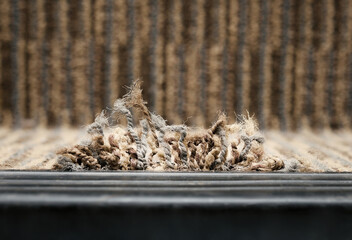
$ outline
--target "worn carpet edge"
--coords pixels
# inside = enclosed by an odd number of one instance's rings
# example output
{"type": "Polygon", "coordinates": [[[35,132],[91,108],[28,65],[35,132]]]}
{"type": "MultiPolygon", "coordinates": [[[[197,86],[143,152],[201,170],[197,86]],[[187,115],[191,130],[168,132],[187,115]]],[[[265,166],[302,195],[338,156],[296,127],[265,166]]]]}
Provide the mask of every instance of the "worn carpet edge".
{"type": "Polygon", "coordinates": [[[155,113],[150,112],[143,97],[140,81],[136,80],[131,86],[127,94],[116,100],[111,108],[104,109],[96,118],[94,122],[79,131],[81,135],[74,143],[70,142],[66,145],[58,145],[56,140],[60,138],[70,140],[71,129],[62,130],[56,128],[51,130],[40,128],[24,131],[19,130],[13,131],[2,129],[0,141],[3,160],[0,161],[0,168],[20,168],[24,166],[33,169],[48,168],[59,171],[114,170],[183,171],[232,171],[236,172],[255,171],[313,172],[350,172],[352,167],[349,142],[351,138],[348,134],[338,138],[335,134],[325,134],[318,136],[308,131],[302,131],[295,134],[287,132],[267,131],[269,149],[263,145],[265,138],[259,130],[257,121],[251,115],[239,115],[234,123],[228,123],[228,118],[225,113],[219,111],[217,120],[207,129],[182,125],[168,125],[167,121],[155,113]],[[34,138],[33,131],[37,131],[34,138]],[[17,145],[21,147],[16,151],[17,145]]]}
{"type": "Polygon", "coordinates": [[[280,170],[288,166],[293,169],[301,168],[301,164],[297,160],[285,165],[282,159],[264,154],[263,146],[264,138],[259,131],[258,122],[248,114],[238,116],[238,120],[233,123],[228,123],[228,118],[223,112],[219,112],[217,120],[207,129],[199,127],[191,127],[184,125],[168,125],[167,121],[155,113],[150,112],[143,98],[140,81],[135,81],[131,86],[128,93],[114,102],[113,107],[102,111],[87,128],[87,138],[73,146],[64,148],[58,151],[58,160],[54,166],[54,170],[71,171],[94,170],[129,170],[172,171],[243,171],[254,170],[265,171],[280,170]],[[126,126],[120,124],[122,118],[126,120],[126,126]]]}
{"type": "MultiPolygon", "coordinates": [[[[291,159],[295,159],[301,162],[303,166],[308,166],[299,172],[352,172],[352,131],[335,131],[325,130],[317,132],[307,129],[295,132],[265,131],[262,133],[266,140],[263,145],[266,153],[276,155],[285,162],[291,159]]],[[[64,127],[52,129],[45,128],[25,129],[13,129],[0,127],[0,170],[52,170],[57,158],[55,153],[61,148],[71,146],[85,137],[85,128],[68,128],[64,127]]]]}
{"type": "Polygon", "coordinates": [[[93,170],[97,171],[122,170],[173,171],[228,171],[237,172],[256,171],[307,172],[350,172],[352,167],[351,154],[351,132],[334,132],[325,131],[318,133],[305,130],[296,133],[272,131],[265,132],[268,140],[264,147],[265,138],[259,130],[257,121],[251,115],[240,115],[235,122],[229,124],[227,116],[223,112],[219,112],[217,120],[207,129],[182,125],[168,125],[166,120],[155,113],[150,112],[142,96],[142,92],[139,81],[135,81],[131,86],[128,93],[115,101],[113,107],[105,109],[98,115],[93,123],[78,130],[66,128],[49,129],[43,128],[10,130],[3,127],[0,132],[0,169],[49,169],[61,171],[80,171],[93,170]]]}

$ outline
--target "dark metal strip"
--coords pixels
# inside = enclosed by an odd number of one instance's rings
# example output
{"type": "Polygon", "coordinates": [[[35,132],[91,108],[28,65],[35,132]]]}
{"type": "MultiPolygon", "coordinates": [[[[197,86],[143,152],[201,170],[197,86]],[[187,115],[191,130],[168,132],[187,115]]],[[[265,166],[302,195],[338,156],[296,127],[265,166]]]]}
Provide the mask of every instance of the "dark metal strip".
{"type": "Polygon", "coordinates": [[[189,181],[198,180],[210,180],[214,181],[223,180],[280,180],[347,180],[352,180],[352,173],[252,173],[226,172],[164,172],[132,171],[101,172],[64,172],[42,171],[13,171],[0,171],[0,180],[11,179],[33,179],[31,180],[39,179],[54,180],[52,179],[61,180],[108,180],[185,180],[189,181]]]}

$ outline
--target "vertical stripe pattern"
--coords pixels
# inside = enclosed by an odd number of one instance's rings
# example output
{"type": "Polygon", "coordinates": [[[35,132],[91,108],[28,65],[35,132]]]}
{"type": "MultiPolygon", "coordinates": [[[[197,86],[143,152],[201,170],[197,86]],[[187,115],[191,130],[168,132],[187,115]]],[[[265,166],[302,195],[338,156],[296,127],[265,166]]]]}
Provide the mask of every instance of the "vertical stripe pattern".
{"type": "Polygon", "coordinates": [[[208,125],[215,120],[219,111],[225,111],[230,118],[248,113],[257,117],[261,128],[287,130],[311,127],[338,129],[352,127],[352,7],[351,1],[315,0],[300,1],[280,0],[265,1],[225,0],[115,0],[80,0],[76,1],[60,0],[2,0],[0,6],[0,124],[14,127],[31,126],[83,125],[89,123],[103,108],[111,106],[114,100],[127,92],[125,87],[137,79],[142,80],[143,94],[151,109],[166,118],[171,123],[186,123],[192,125],[208,125]]]}

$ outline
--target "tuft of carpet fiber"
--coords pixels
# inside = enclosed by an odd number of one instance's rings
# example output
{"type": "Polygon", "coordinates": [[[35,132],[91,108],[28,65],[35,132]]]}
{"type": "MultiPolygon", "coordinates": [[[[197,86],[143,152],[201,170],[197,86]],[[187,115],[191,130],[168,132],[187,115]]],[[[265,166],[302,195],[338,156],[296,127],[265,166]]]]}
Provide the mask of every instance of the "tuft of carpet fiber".
{"type": "Polygon", "coordinates": [[[261,133],[255,120],[248,115],[239,117],[237,122],[229,123],[225,114],[219,112],[218,119],[207,129],[189,127],[185,125],[168,125],[162,117],[150,112],[142,98],[142,92],[137,81],[124,97],[115,101],[114,107],[98,115],[93,123],[83,128],[73,128],[63,127],[48,129],[49,128],[20,129],[0,128],[0,170],[51,170],[76,171],[93,170],[97,171],[118,170],[182,171],[267,171],[290,172],[352,172],[352,156],[351,151],[352,131],[332,131],[327,129],[319,132],[314,132],[310,130],[301,130],[297,132],[286,132],[271,130],[261,133]],[[134,120],[138,117],[142,119],[136,125],[134,120]],[[131,107],[135,110],[132,117],[131,107]]]}
{"type": "Polygon", "coordinates": [[[111,115],[107,116],[105,111],[96,117],[95,121],[87,127],[87,136],[78,144],[64,148],[58,152],[59,156],[53,168],[57,170],[70,171],[97,170],[138,170],[161,171],[269,171],[296,172],[313,172],[350,171],[352,167],[351,157],[348,152],[349,148],[348,141],[334,140],[336,146],[332,147],[314,134],[309,135],[311,139],[307,140],[306,136],[309,132],[298,134],[291,144],[291,134],[270,132],[266,133],[270,138],[269,143],[272,147],[267,150],[263,146],[264,138],[258,129],[258,125],[254,119],[248,115],[239,117],[239,121],[228,125],[225,113],[219,113],[218,118],[209,129],[193,128],[182,125],[170,125],[160,116],[150,112],[143,100],[138,80],[132,86],[129,93],[122,98],[115,101],[114,106],[111,110],[111,115]],[[136,126],[133,119],[131,108],[140,110],[141,114],[140,124],[136,126]],[[127,126],[108,124],[114,120],[110,118],[120,119],[126,118],[127,126]]]}
{"type": "Polygon", "coordinates": [[[220,112],[218,118],[209,129],[197,128],[192,128],[185,125],[170,125],[160,116],[149,111],[143,99],[139,81],[136,81],[131,87],[129,92],[122,98],[115,101],[109,117],[104,109],[96,118],[94,122],[87,127],[87,137],[80,143],[71,147],[64,148],[58,152],[59,158],[53,169],[68,171],[93,170],[139,170],[162,171],[172,170],[179,171],[244,171],[253,170],[270,171],[284,168],[284,162],[278,158],[265,155],[263,147],[264,137],[260,134],[257,122],[250,116],[240,116],[238,122],[228,124],[226,115],[220,112]],[[141,118],[138,119],[140,124],[136,126],[132,114],[132,109],[140,111],[141,118]],[[123,117],[127,120],[127,126],[108,124],[123,117]]]}
{"type": "MultiPolygon", "coordinates": [[[[269,130],[262,133],[266,140],[263,145],[265,153],[274,156],[284,161],[285,167],[278,171],[297,172],[352,172],[352,147],[350,143],[352,142],[352,131],[334,131],[326,130],[318,132],[313,132],[310,130],[304,130],[297,132],[285,132],[269,130]],[[296,167],[297,161],[303,168],[297,169],[296,167]]],[[[22,129],[14,130],[7,128],[0,128],[0,170],[52,170],[54,165],[57,161],[57,157],[56,152],[60,149],[72,146],[86,137],[86,131],[82,128],[69,128],[64,127],[52,129],[41,128],[31,129],[22,129]]]]}

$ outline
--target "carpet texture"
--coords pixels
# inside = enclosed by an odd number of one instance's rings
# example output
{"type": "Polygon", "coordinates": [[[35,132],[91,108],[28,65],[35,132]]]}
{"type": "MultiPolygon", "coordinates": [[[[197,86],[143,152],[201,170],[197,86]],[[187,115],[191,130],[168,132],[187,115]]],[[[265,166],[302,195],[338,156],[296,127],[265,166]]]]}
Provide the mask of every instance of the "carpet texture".
{"type": "MultiPolygon", "coordinates": [[[[142,91],[140,87],[140,82],[136,81],[130,88],[130,92],[115,101],[112,109],[104,110],[98,115],[93,123],[88,126],[86,139],[75,145],[62,149],[58,152],[59,158],[53,169],[68,171],[97,170],[135,170],[166,171],[170,170],[181,171],[245,171],[254,170],[269,171],[283,169],[285,164],[282,159],[264,154],[263,146],[264,138],[259,132],[257,122],[249,115],[240,116],[237,122],[229,123],[227,117],[224,113],[220,113],[217,119],[210,128],[206,129],[198,127],[194,128],[184,125],[171,125],[158,114],[150,112],[142,96],[142,91]],[[139,124],[135,124],[131,109],[140,112],[139,124]],[[118,123],[124,117],[127,122],[126,127],[118,123]]],[[[300,168],[297,161],[294,169],[300,168]]]]}
{"type": "Polygon", "coordinates": [[[50,130],[46,129],[28,130],[10,130],[2,129],[2,147],[0,151],[4,160],[0,160],[0,169],[46,169],[64,171],[78,171],[95,170],[99,171],[120,170],[175,171],[229,171],[233,172],[264,171],[297,172],[350,172],[352,167],[351,142],[351,133],[347,131],[332,134],[328,132],[314,134],[308,131],[301,131],[294,134],[287,132],[270,131],[266,133],[269,140],[265,148],[263,144],[266,138],[259,132],[258,123],[250,116],[240,116],[237,122],[229,123],[225,113],[220,113],[217,120],[207,129],[198,127],[192,128],[185,125],[170,125],[160,116],[149,111],[143,99],[139,81],[130,86],[130,91],[121,98],[115,101],[112,108],[104,110],[96,117],[94,122],[80,131],[81,138],[78,142],[77,130],[64,129],[50,130]],[[64,146],[60,137],[61,132],[63,138],[67,143],[75,138],[75,143],[64,146]],[[139,124],[135,123],[132,114],[132,108],[140,119],[139,124]],[[121,124],[121,117],[127,121],[126,125],[121,124]],[[15,146],[20,146],[18,151],[15,146]]]}
{"type": "Polygon", "coordinates": [[[352,114],[352,1],[314,0],[301,1],[279,0],[266,1],[222,0],[169,0],[90,0],[67,1],[31,0],[1,0],[0,5],[0,120],[3,125],[26,126],[43,126],[72,125],[79,126],[92,122],[101,109],[112,105],[113,101],[126,93],[124,86],[139,78],[143,80],[144,98],[148,101],[150,109],[173,123],[179,124],[187,121],[188,125],[208,126],[216,119],[217,111],[222,110],[228,113],[231,120],[235,119],[235,113],[244,114],[247,110],[257,118],[261,128],[288,130],[310,126],[314,128],[351,128],[352,114]]]}
{"type": "MultiPolygon", "coordinates": [[[[327,130],[320,132],[303,131],[297,132],[287,132],[284,134],[279,131],[270,130],[263,133],[266,140],[263,145],[265,153],[277,156],[285,162],[289,162],[294,159],[299,161],[304,167],[301,171],[314,172],[352,172],[352,145],[350,144],[352,140],[352,132],[348,131],[338,132],[334,132],[327,130]]],[[[27,130],[24,129],[12,131],[7,128],[0,128],[0,169],[42,170],[48,170],[52,169],[57,160],[56,151],[65,147],[70,147],[80,142],[85,136],[85,129],[70,128],[44,129],[40,128],[27,130]]]]}
{"type": "MultiPolygon", "coordinates": [[[[138,78],[142,80],[143,97],[148,103],[149,110],[174,124],[207,129],[215,122],[220,111],[227,112],[227,123],[236,123],[238,116],[255,116],[266,140],[263,145],[265,154],[283,163],[280,168],[272,167],[274,171],[331,172],[352,171],[352,132],[352,1],[317,0],[295,1],[286,0],[256,1],[234,0],[79,0],[75,1],[63,0],[1,0],[0,8],[0,169],[52,169],[57,162],[55,154],[60,148],[76,146],[86,135],[84,127],[90,125],[103,109],[107,108],[107,113],[111,113],[114,101],[127,93],[130,85],[138,78]]],[[[244,170],[268,170],[257,165],[260,161],[260,156],[244,170]]],[[[140,113],[131,111],[132,121],[139,123],[140,113]]],[[[224,145],[220,136],[218,148],[224,145]]]]}

